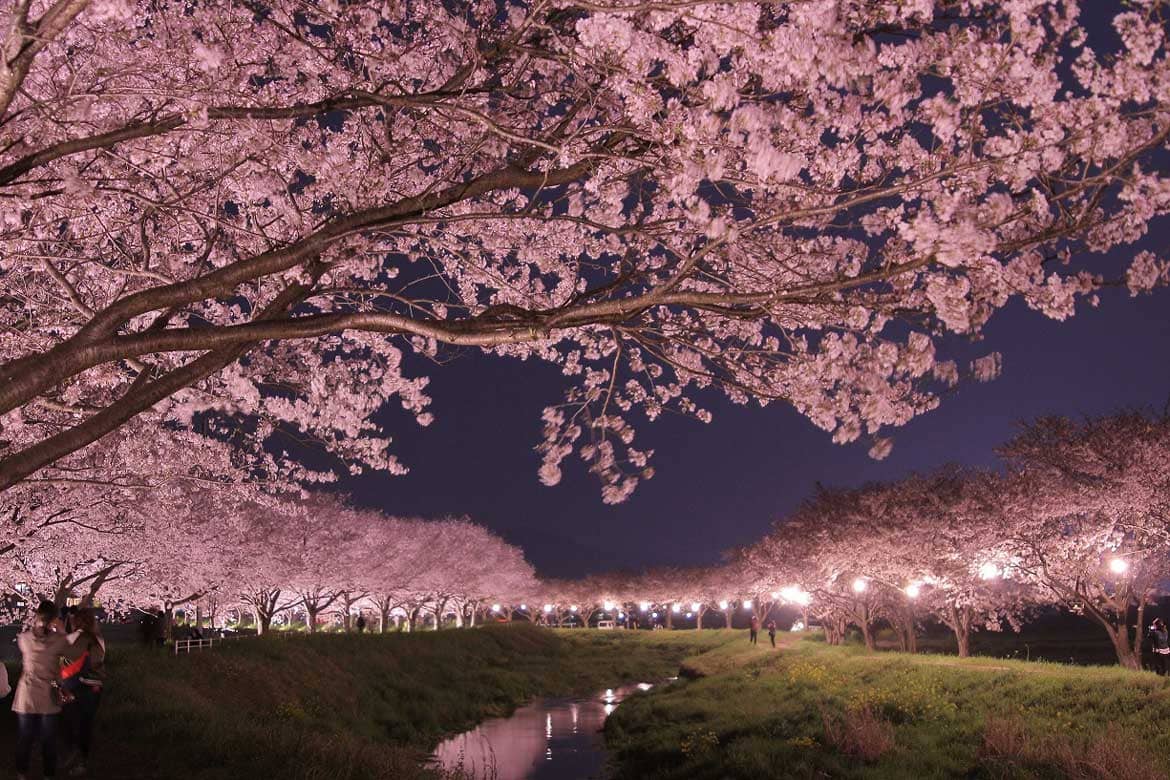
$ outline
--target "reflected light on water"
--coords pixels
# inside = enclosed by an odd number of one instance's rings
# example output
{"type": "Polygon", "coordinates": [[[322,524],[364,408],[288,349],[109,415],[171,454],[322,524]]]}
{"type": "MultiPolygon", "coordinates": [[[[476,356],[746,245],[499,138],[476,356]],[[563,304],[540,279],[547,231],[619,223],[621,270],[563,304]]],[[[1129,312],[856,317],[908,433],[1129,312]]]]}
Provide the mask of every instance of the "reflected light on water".
{"type": "Polygon", "coordinates": [[[488,720],[472,730],[447,740],[435,750],[434,759],[439,766],[468,778],[491,778],[495,780],[563,780],[570,777],[600,777],[606,762],[601,730],[606,719],[626,697],[636,692],[648,690],[653,686],[643,683],[605,691],[592,699],[542,699],[519,709],[511,717],[488,720]]]}

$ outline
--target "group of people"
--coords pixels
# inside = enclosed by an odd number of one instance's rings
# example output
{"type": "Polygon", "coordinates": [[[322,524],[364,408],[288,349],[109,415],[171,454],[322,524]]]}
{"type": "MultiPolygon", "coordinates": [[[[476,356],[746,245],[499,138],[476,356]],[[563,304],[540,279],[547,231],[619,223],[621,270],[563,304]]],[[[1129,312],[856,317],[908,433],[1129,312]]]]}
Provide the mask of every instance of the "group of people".
{"type": "MultiPolygon", "coordinates": [[[[53,602],[43,601],[38,607],[28,628],[16,637],[22,660],[21,674],[15,685],[12,709],[17,718],[16,770],[18,780],[26,779],[36,743],[41,746],[43,778],[56,777],[58,733],[62,735],[70,753],[66,761],[69,776],[84,776],[91,746],[94,724],[101,698],[105,668],[106,646],[95,611],[89,608],[59,610],[53,602]]],[[[0,663],[0,698],[7,696],[11,688],[6,669],[0,663]]]]}
{"type": "MultiPolygon", "coordinates": [[[[760,621],[759,617],[753,614],[750,621],[750,627],[749,640],[751,644],[758,644],[758,635],[760,627],[760,621]]],[[[772,647],[776,648],[776,636],[777,628],[775,620],[769,619],[765,625],[772,647]]]]}

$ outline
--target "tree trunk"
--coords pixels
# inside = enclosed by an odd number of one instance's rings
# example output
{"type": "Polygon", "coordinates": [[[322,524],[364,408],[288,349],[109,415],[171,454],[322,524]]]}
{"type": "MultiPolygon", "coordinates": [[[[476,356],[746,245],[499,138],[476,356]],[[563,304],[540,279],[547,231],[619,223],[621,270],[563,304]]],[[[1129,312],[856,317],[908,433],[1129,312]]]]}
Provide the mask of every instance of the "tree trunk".
{"type": "Polygon", "coordinates": [[[1131,644],[1128,624],[1114,627],[1106,625],[1106,629],[1108,632],[1120,665],[1125,668],[1133,670],[1140,670],[1142,666],[1141,661],[1141,648],[1140,641],[1131,644]]]}
{"type": "Polygon", "coordinates": [[[876,646],[875,639],[873,635],[871,623],[867,620],[860,621],[860,626],[867,651],[871,652],[876,650],[876,646]]]}
{"type": "Polygon", "coordinates": [[[727,610],[722,610],[725,622],[725,628],[730,629],[732,628],[733,609],[728,608],[727,610]]]}
{"type": "Polygon", "coordinates": [[[970,656],[970,639],[972,615],[969,607],[964,607],[961,611],[952,605],[949,610],[951,619],[950,625],[956,637],[959,657],[965,658],[970,656]]]}
{"type": "Polygon", "coordinates": [[[696,630],[701,630],[702,626],[703,610],[701,609],[696,612],[696,630]]]}
{"type": "Polygon", "coordinates": [[[257,624],[257,634],[260,636],[269,633],[271,622],[273,615],[265,610],[257,609],[254,612],[257,624]]]}

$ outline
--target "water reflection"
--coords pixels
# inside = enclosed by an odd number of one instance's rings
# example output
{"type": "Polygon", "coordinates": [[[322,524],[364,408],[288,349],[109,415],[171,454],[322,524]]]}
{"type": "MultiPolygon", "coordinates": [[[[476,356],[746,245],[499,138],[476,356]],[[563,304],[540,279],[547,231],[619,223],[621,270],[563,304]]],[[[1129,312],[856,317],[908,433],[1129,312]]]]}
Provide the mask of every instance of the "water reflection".
{"type": "Polygon", "coordinates": [[[476,728],[443,742],[435,751],[436,762],[445,769],[461,770],[471,777],[498,780],[584,780],[601,776],[605,761],[605,755],[601,729],[606,718],[621,701],[633,693],[651,689],[651,684],[642,683],[608,690],[595,697],[578,699],[542,699],[519,709],[511,717],[488,720],[476,728]]]}

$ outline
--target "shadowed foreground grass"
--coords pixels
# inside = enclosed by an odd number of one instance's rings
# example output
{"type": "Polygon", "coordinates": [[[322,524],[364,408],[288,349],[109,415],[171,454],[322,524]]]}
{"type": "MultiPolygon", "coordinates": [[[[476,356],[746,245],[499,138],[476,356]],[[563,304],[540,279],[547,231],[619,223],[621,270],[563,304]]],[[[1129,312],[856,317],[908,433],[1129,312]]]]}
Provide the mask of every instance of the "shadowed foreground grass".
{"type": "Polygon", "coordinates": [[[795,639],[779,652],[733,643],[703,656],[696,665],[702,679],[679,682],[627,700],[606,723],[606,737],[618,778],[701,780],[705,778],[1065,778],[1147,780],[1170,777],[1170,688],[1163,678],[1113,667],[1079,667],[989,658],[961,659],[938,655],[867,654],[860,648],[827,646],[822,642],[795,639]]]}
{"type": "MultiPolygon", "coordinates": [[[[209,780],[251,778],[400,778],[435,777],[420,763],[442,736],[469,728],[484,718],[505,714],[534,696],[586,693],[627,681],[659,680],[676,672],[680,660],[738,637],[734,632],[638,632],[556,631],[515,624],[470,630],[386,635],[324,635],[240,640],[212,650],[177,658],[151,649],[113,646],[110,659],[110,679],[100,715],[91,775],[132,780],[186,778],[209,780]]],[[[0,736],[0,767],[9,768],[14,726],[7,699],[0,736]]]]}

